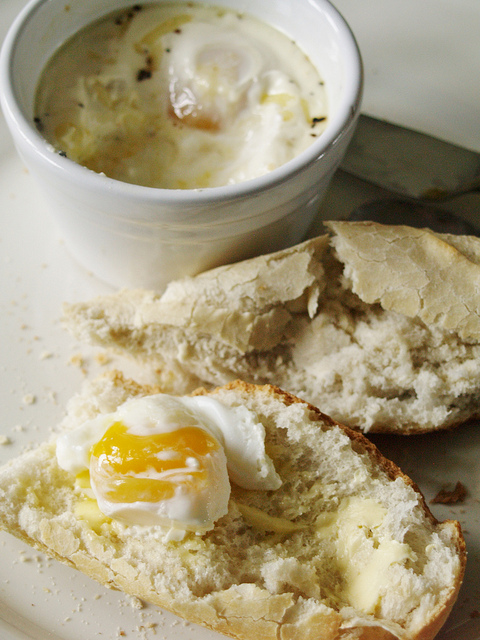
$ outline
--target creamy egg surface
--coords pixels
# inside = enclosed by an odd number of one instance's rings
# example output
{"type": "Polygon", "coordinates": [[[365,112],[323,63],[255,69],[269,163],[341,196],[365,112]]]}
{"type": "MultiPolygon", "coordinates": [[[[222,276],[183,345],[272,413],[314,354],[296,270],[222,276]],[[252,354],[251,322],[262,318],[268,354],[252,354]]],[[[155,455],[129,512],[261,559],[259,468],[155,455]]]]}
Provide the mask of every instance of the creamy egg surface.
{"type": "Polygon", "coordinates": [[[284,34],[248,15],[212,6],[182,2],[176,3],[138,5],[109,15],[81,30],[63,45],[50,61],[42,74],[37,91],[35,121],[43,136],[61,153],[92,170],[122,181],[147,186],[176,189],[212,187],[237,183],[265,174],[295,157],[310,145],[326,126],[327,100],[325,88],[317,70],[299,47],[284,34]]]}
{"type": "Polygon", "coordinates": [[[246,489],[275,490],[282,484],[265,449],[265,429],[255,414],[243,406],[228,407],[211,397],[180,397],[158,394],[129,400],[112,413],[101,415],[58,437],[56,445],[56,455],[60,467],[78,476],[88,471],[92,490],[101,512],[107,516],[131,525],[155,525],[182,530],[205,531],[213,528],[215,521],[227,513],[231,481],[246,489]]]}

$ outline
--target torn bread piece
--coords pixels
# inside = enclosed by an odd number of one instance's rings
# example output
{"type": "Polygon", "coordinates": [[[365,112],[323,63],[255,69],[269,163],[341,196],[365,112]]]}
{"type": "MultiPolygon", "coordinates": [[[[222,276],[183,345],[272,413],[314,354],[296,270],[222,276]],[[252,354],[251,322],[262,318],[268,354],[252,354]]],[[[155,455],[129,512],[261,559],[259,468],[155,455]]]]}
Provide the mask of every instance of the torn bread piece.
{"type": "Polygon", "coordinates": [[[384,226],[370,222],[327,222],[331,234],[312,239],[287,250],[219,268],[171,283],[163,294],[142,290],[129,290],[65,307],[65,324],[81,340],[130,357],[155,374],[157,381],[166,389],[183,394],[199,385],[214,386],[239,378],[249,382],[276,384],[319,406],[340,422],[367,432],[418,433],[453,427],[480,416],[480,238],[436,234],[430,231],[401,226],[384,226]]]}
{"type": "Polygon", "coordinates": [[[15,536],[106,585],[166,608],[190,621],[240,640],[336,640],[431,640],[439,630],[456,600],[465,568],[465,547],[459,524],[453,521],[436,522],[415,484],[381,454],[362,434],[342,427],[309,404],[273,386],[256,386],[237,381],[212,391],[198,390],[193,397],[217,401],[227,410],[250,411],[265,431],[265,449],[281,481],[274,490],[250,490],[232,482],[228,510],[207,532],[187,531],[181,539],[172,538],[165,527],[126,524],[101,513],[86,481],[59,466],[56,447],[60,438],[82,425],[115,414],[129,401],[150,400],[157,391],[126,380],[117,372],[90,382],[71,402],[60,433],[53,440],[12,461],[0,470],[0,525],[15,536]]]}

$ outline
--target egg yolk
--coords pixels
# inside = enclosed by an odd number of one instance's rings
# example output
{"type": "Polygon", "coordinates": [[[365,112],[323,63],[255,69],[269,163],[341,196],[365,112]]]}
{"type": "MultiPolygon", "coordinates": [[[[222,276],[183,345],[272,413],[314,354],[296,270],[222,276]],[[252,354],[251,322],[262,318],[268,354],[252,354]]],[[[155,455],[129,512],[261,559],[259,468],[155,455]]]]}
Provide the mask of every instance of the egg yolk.
{"type": "Polygon", "coordinates": [[[92,447],[90,462],[90,476],[93,484],[100,488],[104,498],[112,502],[122,503],[143,502],[156,502],[172,499],[179,487],[194,493],[202,491],[209,481],[206,460],[220,448],[218,441],[206,431],[196,426],[186,426],[170,432],[147,435],[138,435],[130,433],[124,423],[116,422],[109,428],[101,439],[92,447]]]}

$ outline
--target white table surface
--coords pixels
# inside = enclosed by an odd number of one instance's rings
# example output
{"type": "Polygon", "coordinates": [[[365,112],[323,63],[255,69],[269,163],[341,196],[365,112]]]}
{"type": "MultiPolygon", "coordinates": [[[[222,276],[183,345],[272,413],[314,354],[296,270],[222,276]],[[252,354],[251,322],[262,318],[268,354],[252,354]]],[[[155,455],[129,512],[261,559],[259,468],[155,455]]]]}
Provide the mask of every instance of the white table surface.
{"type": "MultiPolygon", "coordinates": [[[[0,463],[44,439],[61,417],[66,400],[77,391],[85,377],[94,375],[98,368],[94,354],[74,342],[62,329],[59,320],[63,301],[83,300],[110,290],[76,265],[67,253],[32,180],[15,153],[3,118],[0,114],[0,316],[1,320],[0,363],[1,433],[8,441],[0,446],[0,463]]],[[[362,51],[365,68],[364,112],[410,126],[480,151],[480,2],[474,0],[339,0],[335,4],[351,24],[362,51]]],[[[5,534],[0,534],[0,639],[5,640],[91,640],[95,638],[148,640],[153,637],[180,640],[212,640],[223,637],[179,620],[168,614],[104,589],[78,573],[48,559],[5,534]]],[[[448,433],[411,438],[375,437],[375,442],[417,482],[429,501],[443,485],[461,480],[469,490],[465,503],[454,505],[430,505],[437,519],[457,518],[464,528],[469,554],[466,578],[455,609],[438,638],[442,640],[480,640],[480,555],[480,429],[474,425],[448,433]]],[[[383,193],[339,171],[320,210],[324,218],[345,217],[356,206],[383,193]]],[[[444,205],[478,224],[480,197],[479,193],[465,195],[444,205]]],[[[23,0],[0,0],[0,41],[4,36],[8,26],[23,5],[23,0]]],[[[320,221],[313,226],[311,234],[321,229],[320,221]]]]}

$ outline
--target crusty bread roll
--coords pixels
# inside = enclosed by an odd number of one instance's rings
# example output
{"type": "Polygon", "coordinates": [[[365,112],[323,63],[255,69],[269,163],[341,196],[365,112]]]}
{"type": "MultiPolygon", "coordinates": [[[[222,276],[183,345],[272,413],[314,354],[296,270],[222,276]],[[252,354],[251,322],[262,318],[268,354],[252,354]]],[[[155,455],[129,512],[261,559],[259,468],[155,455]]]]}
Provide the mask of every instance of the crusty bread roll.
{"type": "Polygon", "coordinates": [[[383,226],[372,222],[327,222],[331,234],[307,241],[290,249],[216,269],[171,283],[163,294],[139,290],[127,291],[66,307],[65,322],[79,339],[128,355],[157,373],[157,381],[166,389],[182,393],[201,385],[220,385],[237,378],[250,382],[275,384],[319,406],[338,421],[365,431],[405,433],[425,432],[456,426],[480,415],[480,238],[436,234],[430,231],[400,226],[383,226]]]}
{"type": "MultiPolygon", "coordinates": [[[[196,394],[209,394],[229,407],[242,405],[255,412],[266,430],[266,448],[283,482],[279,489],[267,491],[241,489],[233,483],[228,512],[204,535],[189,534],[181,541],[168,540],[158,527],[128,526],[79,513],[75,477],[58,466],[53,441],[23,455],[0,470],[0,523],[3,528],[44,552],[76,568],[104,584],[159,605],[187,619],[233,637],[246,640],[355,640],[428,640],[434,637],[446,618],[458,594],[465,566],[465,547],[459,524],[453,521],[436,522],[417,488],[394,464],[386,460],[363,435],[340,426],[311,405],[275,387],[235,382],[210,392],[199,390],[196,394]]],[[[112,412],[127,399],[156,392],[124,379],[119,373],[112,373],[87,384],[83,392],[71,402],[62,430],[70,429],[100,413],[112,412]]]]}

